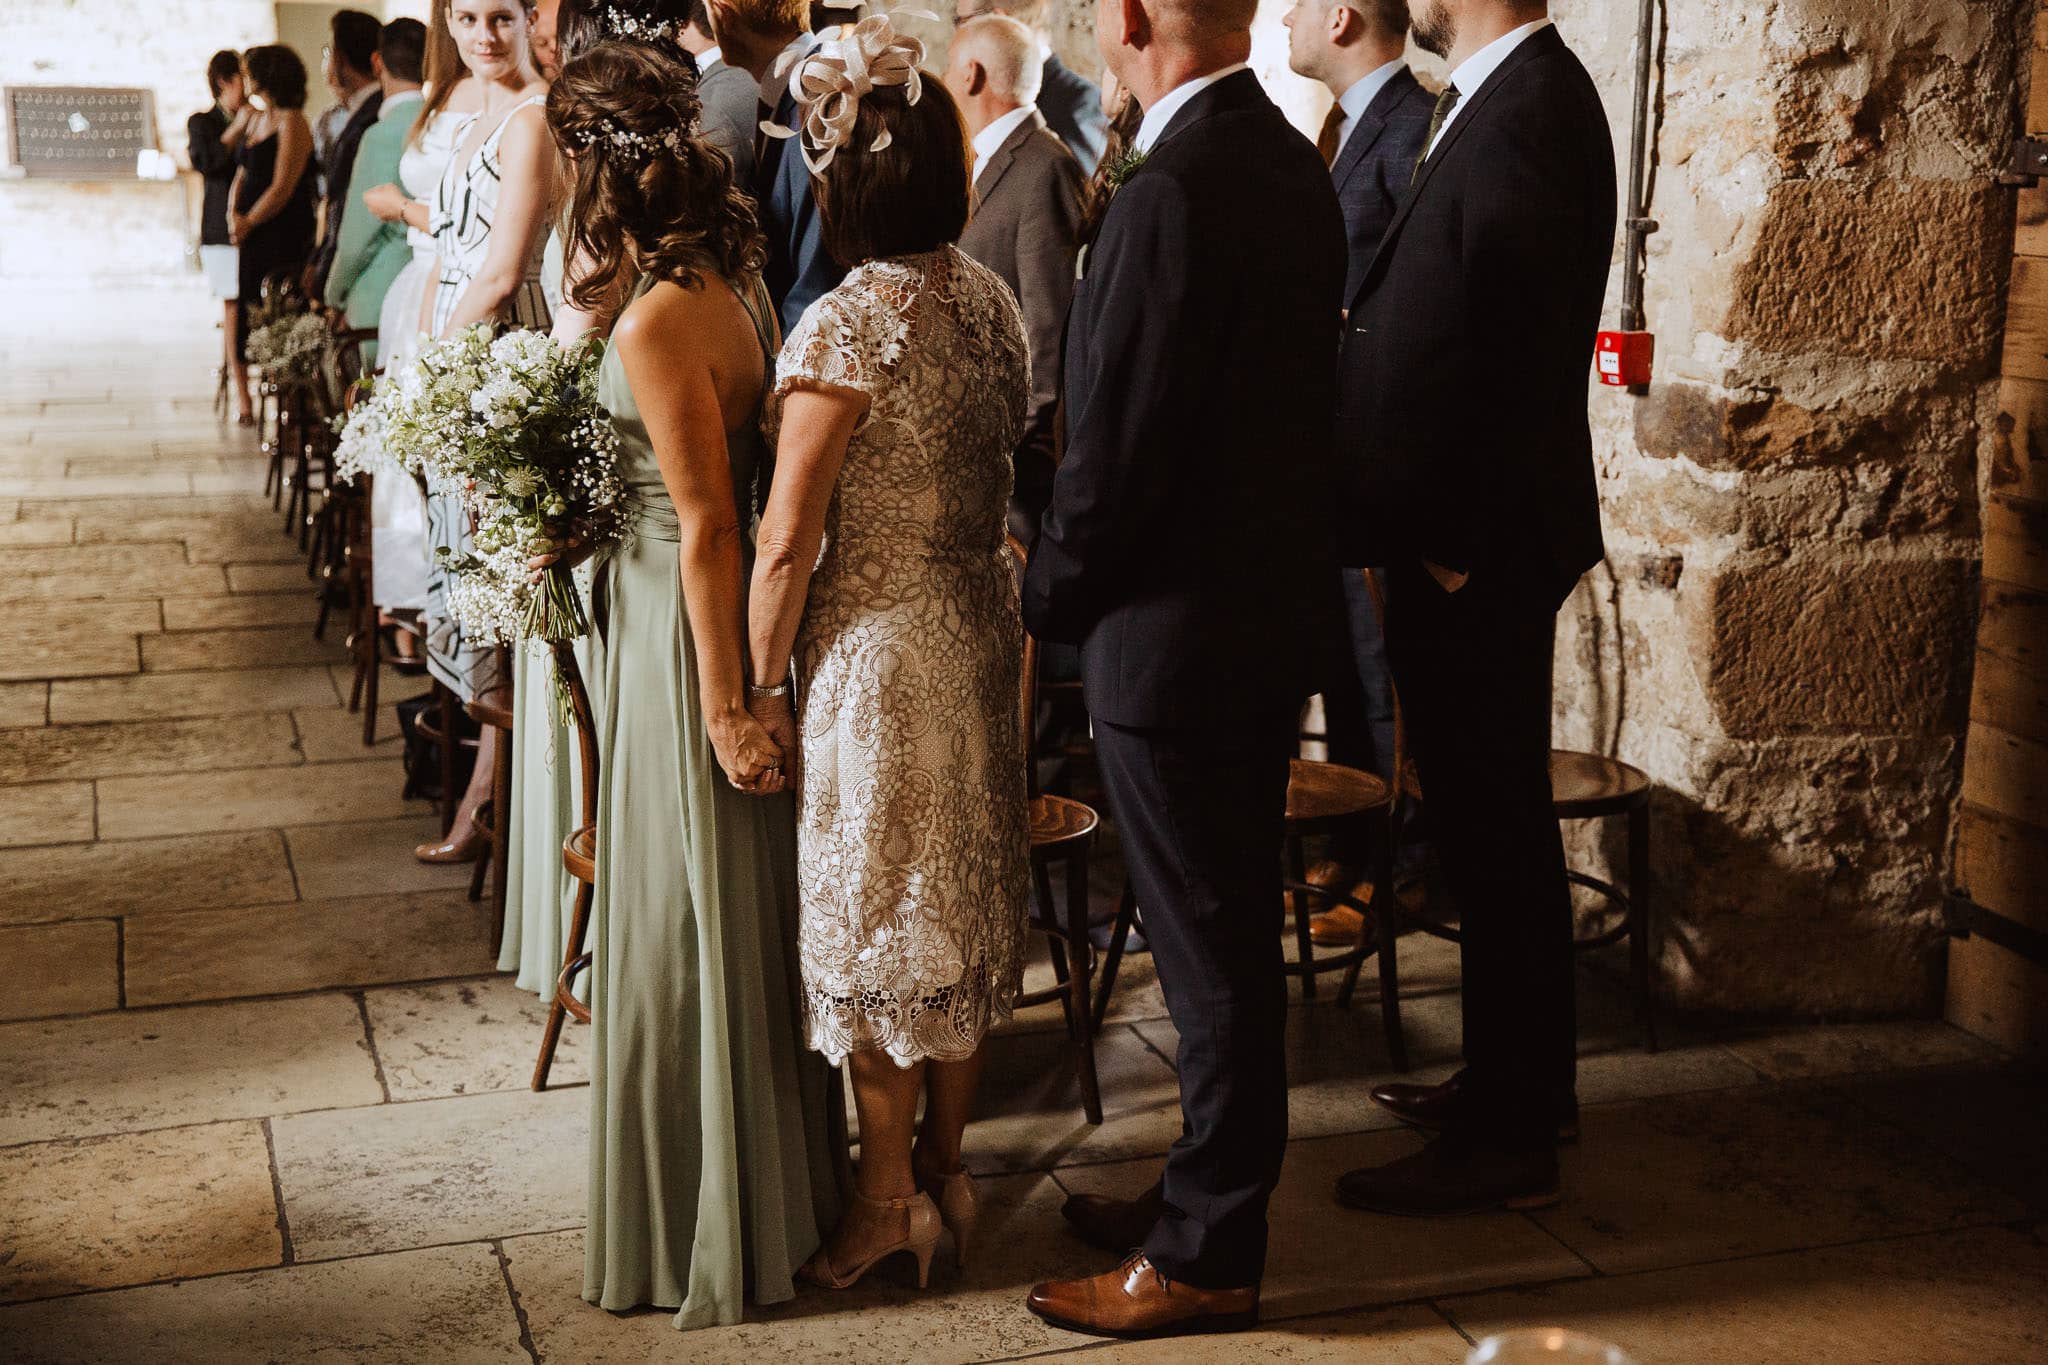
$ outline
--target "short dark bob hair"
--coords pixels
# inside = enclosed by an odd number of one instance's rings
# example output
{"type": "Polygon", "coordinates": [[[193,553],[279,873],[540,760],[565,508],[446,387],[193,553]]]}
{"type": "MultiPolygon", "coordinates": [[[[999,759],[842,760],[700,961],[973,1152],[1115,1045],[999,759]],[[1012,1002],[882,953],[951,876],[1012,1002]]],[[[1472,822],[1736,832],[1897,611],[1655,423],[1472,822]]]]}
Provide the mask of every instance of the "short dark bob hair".
{"type": "MultiPolygon", "coordinates": [[[[823,242],[832,258],[846,270],[870,260],[923,253],[957,241],[968,220],[971,194],[970,147],[958,105],[937,78],[926,75],[918,103],[907,103],[905,86],[878,87],[862,97],[853,134],[814,181],[823,242]],[[884,129],[891,137],[881,152],[869,150],[884,129]]],[[[793,145],[784,154],[798,155],[793,145]]]]}
{"type": "Polygon", "coordinates": [[[303,62],[291,48],[276,44],[252,47],[244,54],[243,63],[249,85],[264,96],[274,107],[295,110],[304,109],[307,90],[307,72],[303,62]]]}
{"type": "Polygon", "coordinates": [[[226,49],[215,53],[209,61],[207,68],[207,77],[210,95],[218,100],[222,87],[242,74],[242,57],[236,50],[226,49]]]}

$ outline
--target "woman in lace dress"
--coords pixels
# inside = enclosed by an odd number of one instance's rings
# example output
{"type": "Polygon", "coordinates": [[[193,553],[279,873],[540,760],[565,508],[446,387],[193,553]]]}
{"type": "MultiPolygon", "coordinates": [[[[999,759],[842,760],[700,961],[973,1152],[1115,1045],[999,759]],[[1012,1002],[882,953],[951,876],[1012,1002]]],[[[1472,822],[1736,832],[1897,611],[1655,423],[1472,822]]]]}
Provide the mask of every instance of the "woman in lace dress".
{"type": "Polygon", "coordinates": [[[828,1287],[847,1287],[883,1256],[909,1249],[927,1264],[943,1219],[963,1257],[974,1217],[973,1189],[959,1162],[990,1023],[1007,1012],[1019,978],[1029,883],[1025,780],[1017,704],[1022,633],[1004,522],[1028,391],[1026,349],[1018,306],[1000,279],[953,246],[968,216],[969,178],[961,117],[946,91],[916,74],[921,48],[876,16],[853,27],[793,73],[800,100],[834,90],[843,43],[867,45],[855,62],[876,78],[840,142],[822,119],[808,119],[803,148],[813,167],[824,244],[851,273],[809,308],[781,350],[765,425],[778,446],[750,596],[752,710],[786,747],[800,747],[798,832],[801,952],[808,1045],[851,1068],[862,1138],[857,1197],[805,1276],[828,1287]]]}

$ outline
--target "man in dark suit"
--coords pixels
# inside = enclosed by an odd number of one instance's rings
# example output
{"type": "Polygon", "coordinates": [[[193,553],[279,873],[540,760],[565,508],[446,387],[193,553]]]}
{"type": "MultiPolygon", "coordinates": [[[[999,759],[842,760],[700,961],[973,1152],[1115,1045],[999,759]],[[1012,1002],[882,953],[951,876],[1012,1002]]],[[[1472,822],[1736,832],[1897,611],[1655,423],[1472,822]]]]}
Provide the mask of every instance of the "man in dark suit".
{"type": "Polygon", "coordinates": [[[1033,105],[1041,70],[1034,34],[1014,19],[992,13],[967,21],[955,32],[943,81],[960,106],[973,144],[976,209],[959,243],[961,250],[1002,276],[1019,301],[1029,341],[1032,389],[1026,428],[1015,455],[1016,473],[1011,516],[1012,530],[1029,545],[1050,502],[1056,443],[1054,419],[1058,401],[1063,333],[1075,283],[1074,263],[1085,183],[1078,164],[1033,105]]]}
{"type": "Polygon", "coordinates": [[[1108,119],[1103,109],[1100,88],[1065,65],[1052,48],[1045,24],[1046,0],[957,0],[956,13],[960,25],[985,14],[1005,14],[1025,25],[1035,36],[1041,65],[1039,91],[1035,101],[1049,128],[1073,152],[1085,177],[1093,174],[1104,152],[1108,136],[1108,119]]]}
{"type": "MultiPolygon", "coordinates": [[[[753,190],[770,253],[763,274],[785,332],[792,331],[809,305],[840,282],[846,271],[825,249],[810,174],[796,140],[762,136],[755,141],[753,190]]],[[[788,84],[789,69],[775,70],[785,54],[797,59],[815,48],[819,39],[810,31],[807,0],[706,0],[722,62],[745,70],[758,84],[758,117],[789,129],[796,126],[796,105],[788,84]]]]}
{"type": "MultiPolygon", "coordinates": [[[[1348,303],[1408,187],[1429,123],[1434,100],[1408,68],[1403,56],[1410,22],[1407,0],[1299,0],[1285,15],[1291,69],[1326,86],[1335,101],[1317,139],[1344,214],[1349,251],[1343,303],[1348,303]]],[[[1382,623],[1361,565],[1348,565],[1338,575],[1349,627],[1334,644],[1338,655],[1324,693],[1325,728],[1331,760],[1393,778],[1395,716],[1392,684],[1386,661],[1382,623]]],[[[1371,820],[1359,819],[1331,836],[1328,859],[1309,868],[1308,881],[1367,900],[1393,894],[1394,888],[1354,887],[1369,861],[1369,841],[1382,835],[1371,820]]],[[[1360,912],[1341,904],[1315,917],[1311,934],[1318,944],[1355,944],[1366,928],[1360,912]]],[[[1416,823],[1403,811],[1403,868],[1419,867],[1422,853],[1416,823]]]]}
{"type": "Polygon", "coordinates": [[[1562,1126],[1575,1120],[1572,918],[1548,775],[1551,660],[1555,613],[1576,581],[1603,553],[1587,408],[1588,376],[1615,232],[1616,176],[1608,124],[1592,79],[1549,22],[1541,0],[1433,0],[1416,37],[1452,67],[1415,180],[1350,304],[1341,356],[1338,451],[1356,482],[1350,561],[1386,564],[1392,583],[1386,634],[1444,877],[1462,919],[1464,1071],[1443,1086],[1389,1088],[1381,1102],[1443,1135],[1415,1156],[1343,1177],[1337,1197],[1353,1207],[1417,1215],[1542,1205],[1558,1198],[1555,1145],[1562,1126]]]}
{"type": "Polygon", "coordinates": [[[702,110],[702,128],[706,136],[733,159],[735,183],[745,187],[754,184],[754,145],[758,138],[759,102],[757,82],[744,70],[725,61],[713,35],[706,0],[693,0],[679,40],[697,64],[699,97],[702,110]]]}
{"type": "Polygon", "coordinates": [[[343,106],[348,114],[322,158],[323,196],[320,237],[306,267],[302,283],[309,298],[319,301],[335,256],[356,153],[363,135],[376,123],[381,112],[382,96],[377,50],[383,25],[374,17],[358,10],[339,10],[330,18],[330,42],[326,51],[326,78],[331,89],[344,93],[343,106]]]}
{"type": "Polygon", "coordinates": [[[1133,144],[1143,161],[1124,180],[1084,261],[1071,313],[1064,382],[1064,454],[1022,593],[1026,624],[1041,638],[1078,644],[1102,777],[1176,1032],[1184,1125],[1158,1187],[1123,1207],[1150,1212],[1141,1250],[1104,1276],[1035,1287],[1028,1305],[1045,1319],[1079,1331],[1126,1336],[1223,1329],[1255,1320],[1267,1242],[1266,1210],[1286,1146],[1285,988],[1275,914],[1288,768],[1299,713],[1333,622],[1319,617],[1336,566],[1326,518],[1333,495],[1334,338],[1343,265],[1343,226],[1325,165],[1270,101],[1246,65],[1256,0],[1104,0],[1096,32],[1109,66],[1146,112],[1133,144]]]}

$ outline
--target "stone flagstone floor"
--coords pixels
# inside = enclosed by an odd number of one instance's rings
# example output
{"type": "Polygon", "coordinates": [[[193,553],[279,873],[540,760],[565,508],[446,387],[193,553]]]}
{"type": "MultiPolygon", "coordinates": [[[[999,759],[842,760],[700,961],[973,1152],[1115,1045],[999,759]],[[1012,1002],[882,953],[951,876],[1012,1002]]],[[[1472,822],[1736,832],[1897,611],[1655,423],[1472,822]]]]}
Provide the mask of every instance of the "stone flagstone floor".
{"type": "MultiPolygon", "coordinates": [[[[427,810],[401,801],[394,742],[366,750],[342,706],[338,631],[316,644],[303,565],[264,498],[254,441],[215,424],[209,405],[210,308],[186,291],[108,300],[28,293],[0,315],[0,692],[0,963],[0,1300],[0,1361],[977,1361],[1077,1352],[1094,1361],[1356,1360],[1455,1365],[1474,1338],[1510,1326],[1565,1323],[1627,1345],[1644,1365],[1996,1362],[2048,1359],[2048,1091],[2037,1074],[1931,1021],[1772,1028],[1677,1019],[1665,1052],[1637,1050],[1625,1000],[1595,971],[1583,979],[1585,1140],[1566,1156],[1566,1203],[1538,1214],[1415,1223],[1349,1214],[1327,1198],[1338,1172],[1415,1147],[1365,1096],[1388,1067],[1372,1006],[1298,1005],[1291,1020],[1292,1130],[1260,1332],[1188,1342],[1104,1345],[1049,1329],[1020,1309],[1031,1281],[1104,1264],[1065,1235],[1056,1208],[1069,1191],[1137,1189],[1177,1133],[1172,1029],[1140,958],[1099,1048],[1108,1122],[1082,1122],[1053,1009],[1024,1014],[995,1041],[986,1110],[967,1140],[990,1207],[979,1256],[963,1270],[942,1262],[925,1294],[895,1265],[844,1296],[811,1292],[740,1327],[679,1336],[661,1314],[607,1315],[579,1301],[586,1090],[573,1028],[551,1093],[527,1091],[540,1008],[490,969],[489,930],[451,872],[419,868],[405,853],[431,826],[427,810]]],[[[1403,954],[1418,1075],[1446,1075],[1457,1051],[1456,961],[1417,943],[1403,954]]]]}

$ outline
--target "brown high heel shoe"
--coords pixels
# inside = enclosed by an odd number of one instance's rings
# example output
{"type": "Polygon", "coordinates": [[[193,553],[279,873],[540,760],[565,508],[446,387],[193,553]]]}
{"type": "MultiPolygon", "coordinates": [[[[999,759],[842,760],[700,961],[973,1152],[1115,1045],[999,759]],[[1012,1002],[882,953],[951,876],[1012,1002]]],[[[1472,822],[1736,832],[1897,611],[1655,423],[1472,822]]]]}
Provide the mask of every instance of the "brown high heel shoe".
{"type": "Polygon", "coordinates": [[[903,1237],[874,1251],[856,1266],[842,1274],[831,1265],[829,1246],[822,1246],[798,1272],[800,1279],[823,1288],[838,1290],[851,1288],[875,1265],[889,1256],[908,1250],[917,1260],[919,1289],[928,1288],[930,1263],[942,1231],[940,1214],[930,1197],[921,1192],[905,1197],[888,1200],[873,1200],[855,1191],[851,1196],[854,1201],[872,1211],[906,1210],[909,1214],[907,1229],[903,1237]]]}
{"type": "Polygon", "coordinates": [[[430,864],[468,864],[479,860],[489,841],[489,836],[481,827],[473,826],[470,835],[463,839],[453,839],[437,844],[423,844],[415,847],[414,855],[418,862],[430,864]]]}
{"type": "Polygon", "coordinates": [[[934,1201],[944,1228],[953,1240],[957,1267],[964,1270],[980,1211],[977,1187],[972,1176],[961,1167],[948,1174],[918,1172],[919,1185],[934,1201]]]}

